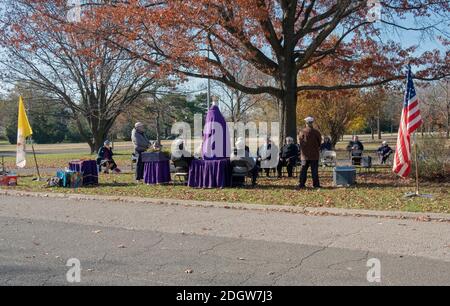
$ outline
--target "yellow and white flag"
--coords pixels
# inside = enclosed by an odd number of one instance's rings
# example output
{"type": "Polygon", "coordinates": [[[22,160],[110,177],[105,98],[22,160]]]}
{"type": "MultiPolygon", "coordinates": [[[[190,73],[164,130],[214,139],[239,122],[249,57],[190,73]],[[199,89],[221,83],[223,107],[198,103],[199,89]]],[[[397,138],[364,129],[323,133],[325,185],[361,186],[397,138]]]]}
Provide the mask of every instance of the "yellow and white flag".
{"type": "Polygon", "coordinates": [[[32,131],[25,109],[22,97],[20,96],[19,100],[18,123],[17,146],[17,151],[16,164],[18,168],[24,168],[26,165],[26,138],[32,135],[32,131]]]}

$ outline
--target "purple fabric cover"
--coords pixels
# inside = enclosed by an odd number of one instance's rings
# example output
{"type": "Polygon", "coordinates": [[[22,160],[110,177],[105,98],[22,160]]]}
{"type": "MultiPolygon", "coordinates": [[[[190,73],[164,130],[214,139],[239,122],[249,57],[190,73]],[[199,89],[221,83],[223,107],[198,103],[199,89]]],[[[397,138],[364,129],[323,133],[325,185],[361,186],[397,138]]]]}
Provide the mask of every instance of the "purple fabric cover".
{"type": "Polygon", "coordinates": [[[167,159],[166,161],[156,161],[148,162],[144,163],[144,183],[152,185],[159,184],[163,184],[171,182],[170,163],[167,159]]]}
{"type": "Polygon", "coordinates": [[[81,172],[83,176],[83,186],[93,185],[97,185],[99,184],[98,175],[98,169],[97,162],[94,160],[87,160],[83,161],[73,161],[69,162],[69,169],[72,171],[77,172],[81,172]]]}
{"type": "Polygon", "coordinates": [[[230,134],[225,120],[219,109],[215,104],[210,109],[207,114],[204,128],[203,133],[202,156],[203,160],[213,160],[225,158],[229,158],[231,154],[230,134]]]}
{"type": "Polygon", "coordinates": [[[189,173],[188,186],[195,188],[225,188],[231,186],[231,167],[230,160],[226,158],[222,159],[210,160],[193,160],[191,164],[189,173]]]}

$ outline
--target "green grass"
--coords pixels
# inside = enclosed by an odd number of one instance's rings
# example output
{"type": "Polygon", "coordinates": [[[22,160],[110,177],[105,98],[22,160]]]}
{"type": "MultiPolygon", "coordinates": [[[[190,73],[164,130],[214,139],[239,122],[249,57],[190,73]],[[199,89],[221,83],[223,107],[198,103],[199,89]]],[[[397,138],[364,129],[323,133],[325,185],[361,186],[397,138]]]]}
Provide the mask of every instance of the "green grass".
{"type": "Polygon", "coordinates": [[[398,179],[388,173],[380,174],[361,174],[358,179],[358,186],[354,188],[331,188],[331,173],[324,171],[321,175],[324,188],[319,191],[313,190],[297,191],[295,188],[297,181],[293,179],[272,179],[260,178],[259,186],[254,189],[248,188],[213,190],[193,189],[188,187],[167,185],[163,186],[156,186],[138,185],[134,183],[132,174],[110,175],[100,176],[100,186],[94,188],[90,187],[81,188],[77,190],[61,188],[46,188],[42,182],[33,182],[31,177],[20,177],[19,186],[14,189],[23,191],[99,195],[126,196],[149,198],[156,198],[207,201],[226,201],[232,203],[241,203],[275,205],[284,205],[304,207],[327,207],[395,211],[450,213],[450,183],[424,183],[422,192],[434,194],[432,200],[419,198],[405,199],[403,194],[414,190],[413,184],[398,179]]]}
{"type": "MultiPolygon", "coordinates": [[[[43,182],[34,182],[28,174],[33,173],[34,165],[33,157],[29,154],[28,159],[27,171],[19,172],[26,175],[19,178],[19,185],[16,190],[39,192],[72,193],[99,195],[134,196],[146,198],[166,198],[205,201],[223,201],[241,203],[273,205],[287,205],[303,207],[328,207],[396,211],[450,213],[450,182],[423,182],[421,192],[433,194],[433,200],[420,198],[404,199],[404,194],[414,190],[414,182],[401,180],[388,172],[376,174],[358,174],[358,187],[338,189],[332,188],[331,172],[322,172],[321,177],[324,188],[319,191],[308,190],[302,191],[296,191],[297,180],[281,179],[283,180],[260,178],[258,187],[254,189],[249,188],[216,190],[199,190],[181,186],[157,186],[135,185],[132,174],[125,174],[110,176],[100,176],[100,186],[93,188],[81,188],[77,190],[58,188],[45,188],[43,182]]],[[[54,170],[44,170],[67,167],[69,161],[77,159],[95,159],[95,155],[78,152],[78,144],[70,145],[45,146],[44,149],[65,147],[74,148],[74,153],[38,154],[38,161],[43,173],[47,175],[53,175],[54,170]]],[[[119,166],[123,168],[129,167],[131,150],[127,148],[128,144],[124,143],[116,149],[115,159],[119,166]]],[[[15,169],[15,157],[6,157],[6,168],[15,169]]],[[[346,158],[346,152],[341,150],[338,154],[338,158],[346,158]]],[[[376,147],[377,143],[368,143],[369,148],[376,147]]],[[[347,145],[343,142],[340,146],[347,145]]]]}

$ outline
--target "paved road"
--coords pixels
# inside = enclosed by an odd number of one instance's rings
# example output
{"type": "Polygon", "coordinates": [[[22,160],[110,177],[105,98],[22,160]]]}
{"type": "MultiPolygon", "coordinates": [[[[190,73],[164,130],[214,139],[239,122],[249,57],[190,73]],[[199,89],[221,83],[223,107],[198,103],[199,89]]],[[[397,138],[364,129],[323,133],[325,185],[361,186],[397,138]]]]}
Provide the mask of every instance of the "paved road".
{"type": "Polygon", "coordinates": [[[66,260],[78,257],[82,266],[81,284],[88,285],[367,285],[367,259],[376,258],[381,261],[382,285],[450,285],[450,224],[369,218],[339,217],[316,217],[285,213],[177,206],[135,204],[129,203],[24,197],[0,196],[0,285],[66,285],[66,260]]]}

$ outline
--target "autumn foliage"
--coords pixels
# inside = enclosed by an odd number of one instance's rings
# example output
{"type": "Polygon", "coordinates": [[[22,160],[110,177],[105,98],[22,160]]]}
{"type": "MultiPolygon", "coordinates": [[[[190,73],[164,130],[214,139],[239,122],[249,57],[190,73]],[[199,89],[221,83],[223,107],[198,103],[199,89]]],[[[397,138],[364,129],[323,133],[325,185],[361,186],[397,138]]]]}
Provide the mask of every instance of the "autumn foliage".
{"type": "MultiPolygon", "coordinates": [[[[379,39],[383,27],[393,30],[403,30],[402,18],[415,18],[417,25],[413,30],[431,33],[433,29],[420,23],[428,18],[442,18],[442,12],[450,9],[447,1],[427,1],[418,6],[402,0],[389,0],[381,1],[384,19],[374,23],[368,20],[369,8],[366,1],[344,0],[340,1],[326,0],[163,0],[96,1],[96,5],[85,4],[81,23],[67,23],[62,16],[53,14],[49,8],[66,5],[64,0],[20,0],[20,2],[38,9],[40,13],[51,17],[67,30],[99,42],[108,41],[120,50],[125,50],[130,56],[146,63],[160,77],[174,76],[182,79],[188,77],[210,78],[247,94],[270,94],[279,101],[280,120],[283,127],[283,135],[296,136],[297,94],[306,91],[326,91],[356,89],[381,85],[403,78],[405,65],[410,64],[415,67],[417,77],[423,79],[436,79],[449,75],[448,55],[438,51],[429,51],[422,54],[416,54],[416,47],[404,48],[399,44],[387,39],[379,39]],[[300,73],[322,62],[333,63],[320,68],[326,73],[332,73],[335,65],[341,68],[344,77],[332,84],[324,82],[298,82],[300,73]],[[233,77],[234,66],[244,61],[257,73],[266,75],[270,80],[263,82],[240,82],[233,77]]],[[[446,45],[448,40],[438,37],[446,45]]],[[[20,28],[22,23],[17,22],[16,27],[20,28]]]]}

